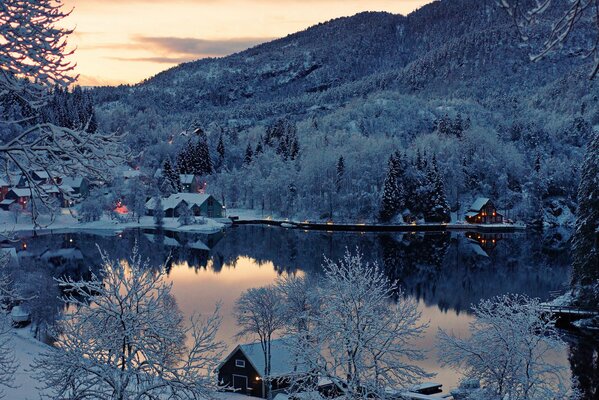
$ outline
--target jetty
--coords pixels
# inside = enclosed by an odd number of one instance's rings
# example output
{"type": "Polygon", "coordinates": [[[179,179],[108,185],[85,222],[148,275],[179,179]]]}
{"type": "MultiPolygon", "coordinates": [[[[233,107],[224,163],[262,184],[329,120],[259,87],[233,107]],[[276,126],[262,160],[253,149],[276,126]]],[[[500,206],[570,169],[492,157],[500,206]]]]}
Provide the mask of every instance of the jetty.
{"type": "Polygon", "coordinates": [[[558,306],[547,304],[541,304],[541,311],[549,313],[556,318],[556,324],[566,325],[578,320],[590,318],[599,317],[599,310],[583,309],[571,306],[558,306]]]}
{"type": "Polygon", "coordinates": [[[233,225],[261,225],[276,226],[291,229],[309,230],[335,232],[335,231],[356,232],[444,232],[450,230],[464,230],[484,232],[514,232],[524,230],[527,226],[514,224],[486,224],[452,223],[392,224],[341,223],[329,222],[314,222],[306,221],[300,222],[287,220],[265,219],[245,219],[243,220],[232,218],[231,219],[233,225]]]}

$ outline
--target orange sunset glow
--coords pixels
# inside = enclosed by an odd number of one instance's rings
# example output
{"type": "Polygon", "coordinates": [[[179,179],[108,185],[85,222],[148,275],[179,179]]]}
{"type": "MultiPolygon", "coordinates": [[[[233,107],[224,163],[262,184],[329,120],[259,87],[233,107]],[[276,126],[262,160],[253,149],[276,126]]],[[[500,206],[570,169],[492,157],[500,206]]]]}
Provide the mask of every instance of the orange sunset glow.
{"type": "Polygon", "coordinates": [[[353,15],[362,11],[383,11],[406,14],[432,0],[195,0],[64,0],[65,7],[74,11],[63,23],[67,26],[76,29],[68,42],[77,49],[71,60],[77,63],[76,71],[81,85],[110,85],[124,83],[136,83],[180,63],[207,57],[222,57],[270,40],[279,38],[333,18],[353,15]]]}

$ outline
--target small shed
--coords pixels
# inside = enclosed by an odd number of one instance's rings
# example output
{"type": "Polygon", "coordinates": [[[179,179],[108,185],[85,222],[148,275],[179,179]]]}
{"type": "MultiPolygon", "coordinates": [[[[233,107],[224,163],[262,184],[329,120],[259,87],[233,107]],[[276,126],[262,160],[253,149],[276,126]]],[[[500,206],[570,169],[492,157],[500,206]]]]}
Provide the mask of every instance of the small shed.
{"type": "MultiPolygon", "coordinates": [[[[266,389],[264,380],[265,362],[261,342],[239,345],[225,358],[217,368],[219,382],[226,387],[239,393],[257,397],[266,398],[266,389]]],[[[273,396],[284,391],[290,385],[292,377],[306,373],[305,365],[301,364],[288,346],[284,339],[271,340],[271,368],[272,392],[273,396]]]]}
{"type": "Polygon", "coordinates": [[[481,197],[477,199],[470,207],[465,217],[467,222],[473,224],[498,224],[503,222],[503,216],[497,210],[493,203],[490,199],[481,197]]]}

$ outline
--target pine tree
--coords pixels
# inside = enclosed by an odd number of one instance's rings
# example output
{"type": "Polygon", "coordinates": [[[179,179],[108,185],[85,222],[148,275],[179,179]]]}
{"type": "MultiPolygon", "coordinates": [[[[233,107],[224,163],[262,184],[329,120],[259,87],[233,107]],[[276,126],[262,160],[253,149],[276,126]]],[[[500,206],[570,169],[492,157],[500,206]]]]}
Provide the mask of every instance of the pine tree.
{"type": "Polygon", "coordinates": [[[578,190],[578,203],[576,227],[572,242],[573,260],[573,267],[572,284],[581,285],[597,284],[599,280],[599,245],[597,237],[597,229],[599,229],[599,133],[595,133],[593,138],[588,146],[581,170],[580,184],[578,190]]]}
{"type": "Polygon", "coordinates": [[[384,189],[380,214],[380,220],[383,222],[389,222],[397,213],[400,209],[398,202],[400,196],[398,190],[397,173],[398,169],[397,164],[397,159],[394,153],[389,158],[387,175],[384,184],[384,189]]]}
{"type": "Polygon", "coordinates": [[[336,175],[336,189],[338,194],[341,190],[342,186],[342,184],[345,172],[345,165],[343,156],[340,156],[337,162],[336,175]]]}
{"type": "Polygon", "coordinates": [[[426,222],[441,222],[445,223],[450,221],[450,208],[446,196],[442,180],[438,168],[436,157],[433,158],[427,174],[427,191],[428,198],[425,202],[426,206],[425,211],[424,209],[426,222]]]}
{"type": "Polygon", "coordinates": [[[217,160],[217,166],[219,169],[223,167],[225,156],[225,148],[223,139],[223,135],[221,133],[216,149],[218,157],[217,160]]]}
{"type": "Polygon", "coordinates": [[[173,168],[169,159],[166,159],[163,165],[162,177],[161,190],[164,194],[168,195],[181,192],[182,189],[179,175],[173,168]]]}
{"type": "Polygon", "coordinates": [[[255,148],[255,149],[254,153],[257,155],[263,153],[263,139],[261,135],[255,148]]]}
{"type": "Polygon", "coordinates": [[[243,164],[244,165],[246,166],[251,164],[253,157],[253,153],[250,142],[248,144],[245,153],[243,164]]]}
{"type": "Polygon", "coordinates": [[[208,175],[213,174],[214,170],[209,148],[207,140],[205,134],[200,137],[198,142],[195,147],[197,160],[198,169],[192,173],[199,175],[208,175]]]}

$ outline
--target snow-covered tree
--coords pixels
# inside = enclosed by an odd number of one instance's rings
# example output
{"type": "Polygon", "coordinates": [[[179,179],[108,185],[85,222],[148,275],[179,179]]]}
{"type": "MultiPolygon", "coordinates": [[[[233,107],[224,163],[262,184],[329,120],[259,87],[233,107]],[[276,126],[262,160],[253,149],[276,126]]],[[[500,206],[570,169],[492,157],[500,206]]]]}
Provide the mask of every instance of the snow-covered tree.
{"type": "Polygon", "coordinates": [[[283,313],[286,317],[286,333],[291,336],[302,335],[309,335],[311,325],[320,309],[320,297],[317,288],[317,283],[314,279],[307,276],[290,275],[286,275],[278,278],[275,287],[279,292],[283,301],[283,313]]]}
{"type": "Polygon", "coordinates": [[[449,222],[451,218],[450,215],[450,210],[441,176],[439,172],[436,157],[433,158],[429,166],[426,179],[428,191],[426,193],[424,214],[427,222],[449,222]]]}
{"type": "Polygon", "coordinates": [[[286,325],[287,320],[284,312],[283,299],[279,291],[273,285],[260,288],[251,288],[244,292],[237,300],[235,304],[235,316],[240,329],[237,335],[238,338],[244,338],[253,337],[259,340],[263,352],[264,362],[264,371],[260,371],[263,375],[266,386],[266,393],[268,400],[272,399],[272,386],[271,367],[272,363],[271,344],[273,339],[273,335],[282,330],[286,325]]]}
{"type": "Polygon", "coordinates": [[[220,170],[223,167],[226,153],[225,152],[225,147],[223,139],[223,135],[222,134],[219,136],[219,140],[216,148],[217,156],[217,163],[216,168],[220,170]]]}
{"type": "Polygon", "coordinates": [[[394,155],[391,155],[388,164],[387,174],[385,179],[380,214],[381,221],[386,222],[390,221],[397,213],[399,209],[398,201],[399,199],[397,180],[396,160],[394,155]]]}
{"type": "Polygon", "coordinates": [[[179,213],[178,222],[179,222],[181,226],[186,226],[192,224],[194,221],[194,216],[192,211],[187,204],[188,203],[183,202],[179,208],[179,213]]]}
{"type": "Polygon", "coordinates": [[[453,333],[439,330],[439,356],[442,363],[454,367],[467,377],[480,380],[484,391],[485,399],[494,400],[510,399],[519,400],[555,400],[569,398],[576,398],[575,391],[570,389],[566,368],[555,364],[550,358],[551,353],[563,345],[551,316],[543,312],[537,299],[531,299],[521,295],[504,295],[488,300],[482,300],[479,304],[472,307],[476,319],[469,324],[470,336],[466,338],[457,337],[453,333]]]}
{"type": "Polygon", "coordinates": [[[337,159],[336,171],[336,175],[335,184],[337,192],[338,194],[341,190],[343,185],[343,183],[345,172],[345,162],[343,156],[340,156],[338,160],[337,159]]]}
{"type": "Polygon", "coordinates": [[[146,209],[145,205],[147,200],[146,188],[139,178],[135,178],[130,181],[129,189],[126,202],[129,210],[132,214],[134,218],[136,218],[139,224],[141,217],[145,215],[146,209]]]}
{"type": "Polygon", "coordinates": [[[13,344],[10,336],[11,332],[11,328],[10,323],[6,314],[6,304],[15,298],[9,272],[7,270],[10,258],[9,253],[0,253],[0,397],[2,397],[2,391],[1,387],[12,387],[14,380],[14,374],[18,366],[13,349],[13,344]]]}
{"type": "Polygon", "coordinates": [[[161,398],[180,399],[209,398],[214,382],[210,375],[219,359],[223,345],[215,339],[221,320],[218,308],[208,317],[194,316],[186,323],[171,293],[172,283],[167,283],[165,265],[155,269],[142,260],[135,245],[129,261],[111,261],[102,253],[103,266],[101,276],[94,276],[88,281],[77,281],[67,278],[59,280],[59,284],[66,296],[64,300],[72,309],[58,323],[55,347],[41,354],[33,364],[36,376],[43,384],[42,389],[52,398],[113,400],[142,399],[148,400],[161,398]]]}
{"type": "Polygon", "coordinates": [[[18,99],[18,106],[22,111],[16,114],[2,112],[0,119],[0,130],[3,134],[0,140],[0,162],[10,169],[18,169],[31,184],[34,195],[31,199],[32,214],[36,216],[39,202],[44,203],[51,197],[46,187],[34,183],[30,172],[37,170],[46,171],[51,177],[84,175],[106,181],[110,180],[115,163],[123,161],[126,156],[121,143],[121,134],[92,133],[87,132],[88,123],[75,129],[43,121],[42,110],[47,106],[52,87],[68,88],[76,79],[69,75],[75,65],[66,60],[72,52],[67,50],[67,37],[73,30],[60,28],[62,20],[70,14],[62,10],[62,3],[50,0],[37,0],[31,1],[7,0],[0,2],[0,94],[6,99],[18,99]]]}
{"type": "Polygon", "coordinates": [[[326,259],[324,266],[326,278],[321,291],[320,309],[311,322],[313,326],[310,333],[298,346],[299,352],[306,361],[308,370],[316,376],[328,377],[346,389],[347,396],[354,399],[383,398],[388,396],[387,388],[402,388],[430,375],[410,362],[423,359],[423,352],[414,348],[413,341],[422,335],[427,325],[420,323],[421,315],[414,300],[405,297],[395,284],[389,281],[376,264],[365,263],[360,252],[353,254],[347,251],[344,257],[337,262],[326,259]]]}
{"type": "Polygon", "coordinates": [[[92,189],[86,198],[84,198],[80,205],[79,212],[80,222],[87,222],[96,221],[100,219],[104,212],[107,208],[107,200],[102,190],[98,189],[92,189]]]}
{"type": "Polygon", "coordinates": [[[154,221],[157,226],[162,226],[164,222],[165,213],[161,195],[157,194],[154,198],[154,221]]]}
{"type": "MultiPolygon", "coordinates": [[[[576,285],[588,285],[599,282],[599,249],[596,242],[597,232],[599,228],[599,133],[595,133],[593,138],[589,144],[582,166],[578,191],[578,202],[576,228],[572,241],[573,263],[573,271],[572,282],[576,285]]],[[[593,304],[597,305],[596,297],[593,304]]]]}
{"type": "Polygon", "coordinates": [[[171,194],[181,192],[182,188],[179,174],[175,171],[169,159],[166,159],[163,164],[162,175],[160,185],[160,190],[167,196],[171,194]]]}
{"type": "MultiPolygon", "coordinates": [[[[599,0],[571,0],[563,10],[559,9],[560,13],[553,23],[552,28],[541,49],[531,55],[531,61],[538,61],[547,56],[555,50],[564,45],[573,34],[578,26],[582,26],[582,29],[594,29],[595,38],[587,49],[580,51],[586,57],[593,56],[595,63],[590,75],[591,80],[599,73],[599,48],[596,43],[599,36],[599,22],[596,13],[599,8],[599,0]]],[[[498,4],[504,9],[513,21],[524,42],[529,42],[527,30],[536,20],[542,14],[546,13],[551,6],[551,0],[535,0],[531,2],[522,2],[518,0],[498,0],[498,4]],[[531,5],[531,9],[524,9],[525,5],[531,5]]],[[[554,2],[560,7],[562,2],[554,2]]]]}
{"type": "Polygon", "coordinates": [[[251,164],[253,156],[253,151],[250,143],[249,142],[246,148],[244,157],[243,161],[243,165],[247,166],[251,164]]]}

